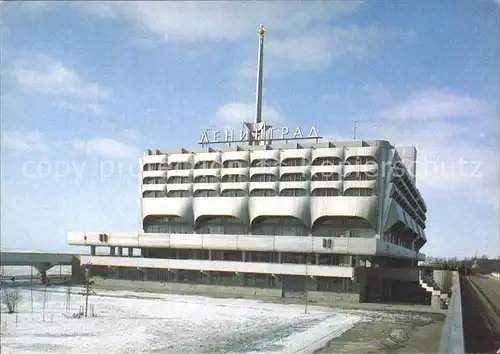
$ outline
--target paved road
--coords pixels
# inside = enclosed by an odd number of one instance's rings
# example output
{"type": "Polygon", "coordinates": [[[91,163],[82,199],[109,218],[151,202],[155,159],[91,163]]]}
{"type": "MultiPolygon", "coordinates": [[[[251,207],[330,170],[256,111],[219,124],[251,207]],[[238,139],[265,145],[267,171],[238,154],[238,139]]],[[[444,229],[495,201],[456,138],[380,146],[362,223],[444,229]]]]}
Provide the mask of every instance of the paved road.
{"type": "Polygon", "coordinates": [[[461,277],[462,302],[465,348],[467,353],[496,353],[500,348],[500,281],[490,276],[479,275],[475,276],[461,277]]]}

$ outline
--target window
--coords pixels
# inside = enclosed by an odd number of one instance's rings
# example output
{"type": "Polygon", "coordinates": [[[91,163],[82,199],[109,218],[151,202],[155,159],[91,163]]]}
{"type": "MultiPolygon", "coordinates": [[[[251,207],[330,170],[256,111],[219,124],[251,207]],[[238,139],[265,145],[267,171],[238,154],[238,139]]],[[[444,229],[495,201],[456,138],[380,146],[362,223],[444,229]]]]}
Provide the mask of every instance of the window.
{"type": "Polygon", "coordinates": [[[233,174],[229,174],[231,175],[224,175],[221,180],[221,182],[231,182],[229,183],[238,182],[248,182],[248,177],[243,175],[233,174]]]}
{"type": "Polygon", "coordinates": [[[156,198],[165,197],[165,193],[162,191],[145,191],[143,194],[143,198],[156,198]]]}
{"type": "Polygon", "coordinates": [[[206,175],[202,175],[200,176],[196,176],[194,180],[194,183],[216,183],[218,182],[218,178],[216,176],[206,175]]]}
{"type": "Polygon", "coordinates": [[[312,164],[313,166],[330,165],[340,165],[341,163],[341,159],[337,157],[319,157],[315,159],[314,160],[312,164]]]}
{"type": "Polygon", "coordinates": [[[349,188],[344,192],[344,196],[359,197],[367,196],[371,196],[375,195],[372,189],[368,188],[349,188]]]}
{"type": "Polygon", "coordinates": [[[223,162],[223,168],[241,168],[248,167],[248,162],[243,160],[228,160],[223,162]]]}
{"type": "Polygon", "coordinates": [[[170,163],[170,164],[168,167],[169,170],[184,170],[191,169],[192,167],[192,165],[190,163],[186,162],[172,162],[174,163],[170,163]]]}
{"type": "Polygon", "coordinates": [[[377,163],[376,159],[370,156],[351,156],[346,160],[345,164],[350,165],[362,165],[373,164],[377,164],[377,163]]]}
{"type": "Polygon", "coordinates": [[[250,196],[253,197],[275,197],[277,194],[274,190],[270,189],[255,189],[251,191],[250,196]]]}
{"type": "Polygon", "coordinates": [[[253,161],[252,162],[251,167],[275,167],[279,165],[277,160],[271,159],[258,159],[253,161]]]}
{"type": "Polygon", "coordinates": [[[196,169],[215,169],[220,167],[220,165],[218,162],[214,161],[199,161],[201,162],[197,162],[194,167],[196,169]]]}
{"type": "Polygon", "coordinates": [[[312,177],[312,181],[338,181],[340,180],[340,176],[338,173],[328,172],[324,171],[326,172],[321,172],[315,173],[312,177]]]}
{"type": "Polygon", "coordinates": [[[245,191],[244,191],[240,189],[227,189],[229,190],[224,190],[221,194],[222,197],[245,197],[246,195],[245,191]]]}
{"type": "Polygon", "coordinates": [[[167,197],[176,198],[190,197],[191,196],[189,192],[190,191],[184,190],[173,190],[175,191],[170,191],[167,193],[167,197]]]}
{"type": "Polygon", "coordinates": [[[354,172],[350,173],[345,176],[344,180],[349,181],[362,181],[375,180],[377,175],[376,173],[357,172],[354,172]]]}
{"type": "Polygon", "coordinates": [[[340,195],[339,190],[332,188],[317,188],[312,191],[311,196],[329,197],[338,196],[340,195]]]}
{"type": "Polygon", "coordinates": [[[286,182],[296,182],[307,181],[307,177],[305,174],[301,173],[286,173],[281,176],[281,181],[286,182]]]}
{"type": "Polygon", "coordinates": [[[256,175],[252,175],[250,179],[250,182],[276,182],[278,181],[278,177],[272,174],[254,174],[256,175]]]}
{"type": "Polygon", "coordinates": [[[302,197],[307,196],[309,195],[308,191],[307,191],[303,189],[287,188],[288,189],[284,189],[280,192],[280,196],[283,197],[302,197]]]}
{"type": "Polygon", "coordinates": [[[281,166],[307,166],[308,164],[308,160],[303,158],[287,158],[282,161],[281,166]]]}
{"type": "Polygon", "coordinates": [[[195,191],[193,196],[196,197],[218,197],[219,195],[216,191],[212,190],[204,190],[203,189],[195,191]]]}
{"type": "Polygon", "coordinates": [[[167,181],[168,184],[178,184],[191,183],[191,179],[190,177],[182,176],[171,176],[173,177],[169,177],[167,181]]]}

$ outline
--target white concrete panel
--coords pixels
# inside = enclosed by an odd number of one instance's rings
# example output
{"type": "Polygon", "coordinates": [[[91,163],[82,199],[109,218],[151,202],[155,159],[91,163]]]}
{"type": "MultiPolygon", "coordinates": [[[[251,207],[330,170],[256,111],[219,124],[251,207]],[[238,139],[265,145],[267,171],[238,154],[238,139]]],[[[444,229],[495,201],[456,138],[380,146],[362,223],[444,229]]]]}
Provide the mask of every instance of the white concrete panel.
{"type": "Polygon", "coordinates": [[[221,163],[221,153],[219,152],[209,152],[205,153],[200,153],[194,154],[193,161],[193,166],[197,164],[198,162],[202,162],[207,161],[221,163]]]}
{"type": "Polygon", "coordinates": [[[378,147],[349,147],[345,149],[344,161],[352,157],[360,156],[373,157],[376,161],[377,159],[378,152],[380,148],[378,147]]]}
{"type": "Polygon", "coordinates": [[[113,244],[114,245],[116,244],[121,246],[122,247],[139,247],[139,234],[136,232],[112,232],[108,234],[109,243],[113,244]]]}
{"type": "Polygon", "coordinates": [[[275,238],[275,247],[285,252],[313,252],[313,237],[309,236],[298,237],[290,236],[281,236],[275,238]]]}
{"type": "Polygon", "coordinates": [[[193,198],[193,213],[195,221],[202,216],[231,216],[237,218],[247,225],[248,225],[248,206],[246,197],[234,197],[230,198],[226,197],[215,197],[205,198],[199,197],[201,198],[193,198]]]}
{"type": "Polygon", "coordinates": [[[170,246],[170,238],[169,234],[146,233],[145,234],[141,234],[138,241],[138,247],[148,247],[169,248],[170,246]]]}
{"type": "Polygon", "coordinates": [[[310,182],[308,181],[301,181],[299,182],[279,182],[279,190],[280,192],[284,190],[285,189],[302,189],[309,193],[310,186],[310,182]]]}
{"type": "Polygon", "coordinates": [[[161,259],[145,258],[111,257],[103,256],[82,256],[82,262],[93,265],[108,266],[114,266],[138,268],[184,269],[189,270],[230,272],[243,273],[250,273],[271,274],[280,275],[284,274],[289,275],[301,275],[352,278],[354,275],[354,269],[350,267],[285,264],[263,263],[220,261],[161,259]]]}
{"type": "Polygon", "coordinates": [[[309,201],[309,197],[279,197],[275,198],[263,197],[249,197],[249,206],[250,226],[257,217],[264,216],[291,216],[301,220],[306,227],[310,227],[309,201]]]}
{"type": "Polygon", "coordinates": [[[229,250],[236,250],[238,242],[238,237],[231,236],[225,235],[202,235],[203,248],[206,249],[229,250]]]}
{"type": "Polygon", "coordinates": [[[249,192],[256,189],[269,189],[274,190],[277,194],[279,191],[279,187],[278,189],[279,183],[280,182],[250,182],[249,185],[249,192]]]}
{"type": "Polygon", "coordinates": [[[282,162],[287,159],[294,159],[299,158],[308,160],[310,163],[311,155],[311,149],[309,148],[306,148],[302,149],[285,149],[281,150],[280,157],[280,161],[282,162]]]}
{"type": "Polygon", "coordinates": [[[331,188],[336,189],[338,190],[340,195],[342,194],[343,188],[343,181],[313,181],[311,182],[310,183],[310,190],[312,193],[315,189],[326,188],[331,188]]]}
{"type": "Polygon", "coordinates": [[[222,163],[226,161],[236,160],[240,160],[245,161],[249,163],[250,161],[250,153],[247,149],[247,151],[236,151],[222,152],[221,155],[221,161],[222,163]]]}
{"type": "MultiPolygon", "coordinates": [[[[174,191],[185,191],[192,192],[193,184],[189,183],[180,183],[176,184],[167,184],[166,186],[166,190],[167,192],[174,191]]],[[[174,199],[176,198],[171,198],[174,199]]]]}
{"type": "MultiPolygon", "coordinates": [[[[165,215],[178,216],[183,218],[189,222],[193,222],[192,198],[142,198],[141,201],[142,221],[146,217],[150,215],[165,215]]],[[[183,186],[180,183],[179,186],[183,186]]]]}
{"type": "Polygon", "coordinates": [[[159,170],[157,171],[141,171],[142,179],[150,177],[159,177],[163,178],[167,176],[167,171],[165,170],[159,170]]]}
{"type": "Polygon", "coordinates": [[[277,166],[273,167],[252,167],[249,172],[250,176],[256,175],[259,174],[271,174],[279,178],[279,172],[280,168],[277,166]]]}
{"type": "Polygon", "coordinates": [[[310,208],[311,222],[313,225],[315,221],[322,217],[333,216],[350,216],[363,218],[370,222],[376,231],[378,222],[377,223],[378,197],[338,197],[310,197],[310,208]]]}
{"type": "Polygon", "coordinates": [[[312,166],[310,168],[310,173],[311,177],[315,175],[313,174],[320,173],[321,173],[327,176],[329,176],[333,174],[338,174],[343,177],[343,173],[344,165],[330,165],[324,164],[326,165],[312,166]]]}
{"type": "Polygon", "coordinates": [[[185,163],[191,163],[192,165],[193,159],[193,154],[191,153],[185,153],[181,154],[172,154],[168,156],[167,160],[169,165],[173,163],[178,163],[182,162],[185,163]]]}
{"type": "MultiPolygon", "coordinates": [[[[348,181],[344,180],[343,185],[344,192],[350,189],[357,188],[369,188],[375,190],[376,190],[377,184],[377,180],[366,180],[348,181]]],[[[363,198],[365,197],[361,197],[359,198],[363,198]]]]}
{"type": "Polygon", "coordinates": [[[166,163],[167,159],[167,155],[145,155],[140,158],[140,165],[143,166],[146,164],[165,163],[166,163]]]}
{"type": "Polygon", "coordinates": [[[214,168],[210,169],[194,169],[192,173],[193,177],[193,181],[196,177],[201,176],[210,176],[219,177],[221,172],[222,171],[218,168],[214,168]]]}
{"type": "Polygon", "coordinates": [[[225,190],[236,190],[234,189],[242,190],[246,192],[248,192],[249,183],[247,182],[225,182],[220,184],[220,189],[221,193],[225,190]]]}
{"type": "Polygon", "coordinates": [[[242,167],[238,168],[225,168],[220,170],[220,175],[221,177],[227,175],[240,175],[244,176],[249,177],[249,172],[250,168],[246,167],[242,167]]]}
{"type": "Polygon", "coordinates": [[[300,173],[305,175],[308,176],[310,175],[310,167],[311,166],[308,165],[304,166],[281,166],[279,171],[280,177],[284,175],[285,174],[293,174],[300,173]]]}
{"type": "Polygon", "coordinates": [[[313,163],[316,158],[334,157],[339,159],[344,160],[344,155],[345,151],[343,147],[341,148],[321,148],[313,149],[312,153],[311,154],[311,159],[313,163]]]}
{"type": "Polygon", "coordinates": [[[80,232],[70,231],[68,232],[67,233],[67,240],[68,244],[73,245],[85,245],[86,243],[84,238],[85,234],[85,232],[80,232]]]}
{"type": "Polygon", "coordinates": [[[264,251],[275,250],[275,237],[271,236],[257,236],[245,235],[241,235],[237,237],[238,241],[237,242],[237,246],[238,250],[259,251],[264,251]]]}
{"type": "Polygon", "coordinates": [[[166,189],[166,184],[144,184],[142,185],[141,186],[141,194],[147,191],[165,191],[166,189]]]}
{"type": "Polygon", "coordinates": [[[189,248],[196,249],[203,249],[203,234],[171,234],[170,237],[170,248],[191,249],[189,248]]]}
{"type": "Polygon", "coordinates": [[[168,170],[166,174],[167,176],[167,178],[172,177],[192,177],[193,175],[193,170],[191,169],[188,169],[184,170],[168,170]]]}

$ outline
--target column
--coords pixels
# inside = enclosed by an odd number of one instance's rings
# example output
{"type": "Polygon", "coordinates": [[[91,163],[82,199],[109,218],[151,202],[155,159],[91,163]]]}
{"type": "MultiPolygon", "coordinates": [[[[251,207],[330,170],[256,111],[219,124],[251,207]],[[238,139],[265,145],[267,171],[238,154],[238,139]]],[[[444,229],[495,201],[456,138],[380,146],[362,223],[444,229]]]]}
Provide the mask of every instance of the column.
{"type": "Polygon", "coordinates": [[[91,255],[94,256],[96,255],[96,246],[91,246],[91,255]]]}
{"type": "Polygon", "coordinates": [[[118,247],[118,256],[121,257],[123,256],[123,248],[122,247],[118,247]]]}
{"type": "Polygon", "coordinates": [[[115,247],[111,246],[110,247],[110,254],[111,256],[115,256],[115,247]]]}
{"type": "Polygon", "coordinates": [[[128,248],[128,255],[129,257],[133,257],[133,248],[128,248]]]}

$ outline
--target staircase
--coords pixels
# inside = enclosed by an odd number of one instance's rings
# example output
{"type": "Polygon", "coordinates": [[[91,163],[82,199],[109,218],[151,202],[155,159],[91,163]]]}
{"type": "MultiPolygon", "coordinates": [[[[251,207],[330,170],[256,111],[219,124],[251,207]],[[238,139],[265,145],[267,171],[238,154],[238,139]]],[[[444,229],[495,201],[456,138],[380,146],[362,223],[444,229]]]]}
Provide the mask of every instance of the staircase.
{"type": "Polygon", "coordinates": [[[422,277],[419,281],[421,287],[432,295],[435,296],[439,296],[440,299],[446,306],[447,309],[449,305],[450,298],[449,294],[442,291],[437,284],[433,281],[432,277],[422,277]]]}

